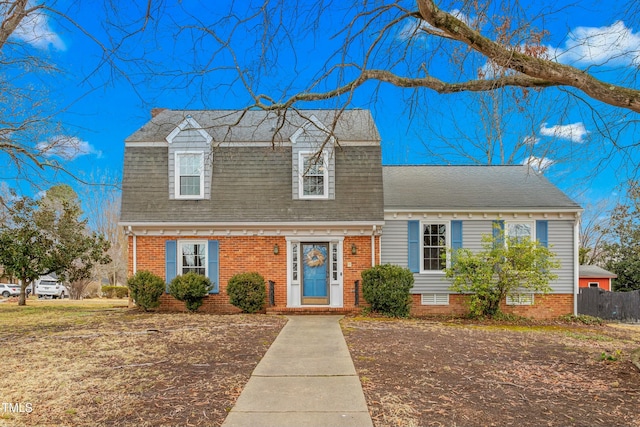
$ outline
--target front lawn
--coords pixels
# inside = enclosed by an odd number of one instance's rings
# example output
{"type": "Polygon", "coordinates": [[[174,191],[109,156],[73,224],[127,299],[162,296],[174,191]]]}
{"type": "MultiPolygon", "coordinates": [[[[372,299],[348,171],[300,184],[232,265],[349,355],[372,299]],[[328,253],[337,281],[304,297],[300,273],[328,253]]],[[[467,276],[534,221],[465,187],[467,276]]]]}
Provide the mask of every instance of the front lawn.
{"type": "Polygon", "coordinates": [[[126,300],[40,301],[31,299],[26,307],[19,307],[13,303],[0,303],[0,359],[2,363],[0,385],[0,426],[111,426],[220,425],[235,402],[251,373],[287,320],[281,317],[258,315],[223,316],[192,314],[156,314],[142,313],[126,308],[126,300]]]}
{"type": "Polygon", "coordinates": [[[375,426],[640,426],[640,371],[630,360],[633,351],[640,346],[640,326],[613,325],[603,326],[581,326],[563,323],[542,323],[514,324],[494,322],[480,322],[346,318],[342,320],[343,331],[356,367],[375,426]]]}

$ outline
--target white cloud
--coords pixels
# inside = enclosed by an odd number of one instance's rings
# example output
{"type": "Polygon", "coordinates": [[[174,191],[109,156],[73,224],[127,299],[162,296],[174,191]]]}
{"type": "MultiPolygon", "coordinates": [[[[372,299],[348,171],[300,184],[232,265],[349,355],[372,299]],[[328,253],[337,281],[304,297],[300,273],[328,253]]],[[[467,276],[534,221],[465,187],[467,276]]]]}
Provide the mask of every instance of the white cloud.
{"type": "Polygon", "coordinates": [[[594,64],[600,65],[607,64],[620,64],[636,66],[640,64],[640,34],[635,33],[620,20],[610,26],[602,27],[578,27],[569,34],[564,46],[559,48],[549,48],[550,56],[562,63],[575,65],[594,64]]]}
{"type": "Polygon", "coordinates": [[[49,157],[56,156],[68,160],[72,160],[83,155],[94,154],[99,158],[102,156],[102,152],[96,149],[87,142],[76,137],[62,135],[58,135],[48,139],[47,141],[38,143],[36,147],[44,156],[49,157]]]}
{"type": "Polygon", "coordinates": [[[48,21],[48,17],[42,13],[38,12],[34,12],[26,16],[20,23],[14,32],[13,36],[39,49],[46,50],[50,46],[57,50],[66,51],[66,46],[62,39],[51,28],[48,21]]]}
{"type": "Polygon", "coordinates": [[[542,136],[546,136],[570,140],[576,143],[580,143],[584,142],[584,137],[589,133],[582,122],[577,122],[577,123],[566,125],[558,125],[547,127],[547,123],[543,123],[540,129],[540,133],[542,136]]]}
{"type": "Polygon", "coordinates": [[[544,157],[531,156],[522,162],[523,165],[527,165],[533,169],[537,172],[543,172],[556,162],[552,161],[554,160],[544,157]]]}

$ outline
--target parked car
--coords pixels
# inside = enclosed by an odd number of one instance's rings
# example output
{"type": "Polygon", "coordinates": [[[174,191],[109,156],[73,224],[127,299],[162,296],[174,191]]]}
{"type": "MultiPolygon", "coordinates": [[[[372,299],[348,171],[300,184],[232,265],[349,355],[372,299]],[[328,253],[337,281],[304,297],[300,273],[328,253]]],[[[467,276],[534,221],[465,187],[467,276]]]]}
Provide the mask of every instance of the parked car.
{"type": "Polygon", "coordinates": [[[0,293],[3,297],[18,296],[20,293],[20,286],[15,284],[6,284],[2,283],[4,284],[0,284],[0,293]]]}
{"type": "Polygon", "coordinates": [[[40,298],[44,297],[57,298],[64,298],[69,296],[69,292],[65,285],[53,279],[47,277],[39,280],[36,286],[36,293],[40,298]]]}

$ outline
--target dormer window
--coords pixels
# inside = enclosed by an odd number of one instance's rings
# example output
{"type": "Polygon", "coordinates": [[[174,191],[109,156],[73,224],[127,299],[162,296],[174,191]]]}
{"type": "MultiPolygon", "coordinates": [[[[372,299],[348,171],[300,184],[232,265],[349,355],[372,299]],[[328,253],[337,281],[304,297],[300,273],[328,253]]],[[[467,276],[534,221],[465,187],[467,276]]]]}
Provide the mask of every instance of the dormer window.
{"type": "Polygon", "coordinates": [[[324,199],[328,198],[329,171],[328,170],[328,156],[326,152],[320,154],[311,152],[301,152],[299,155],[299,198],[304,199],[315,199],[320,198],[324,199]]]}
{"type": "Polygon", "coordinates": [[[176,172],[175,189],[176,198],[189,199],[200,199],[204,198],[204,152],[176,152],[175,157],[176,172]]]}

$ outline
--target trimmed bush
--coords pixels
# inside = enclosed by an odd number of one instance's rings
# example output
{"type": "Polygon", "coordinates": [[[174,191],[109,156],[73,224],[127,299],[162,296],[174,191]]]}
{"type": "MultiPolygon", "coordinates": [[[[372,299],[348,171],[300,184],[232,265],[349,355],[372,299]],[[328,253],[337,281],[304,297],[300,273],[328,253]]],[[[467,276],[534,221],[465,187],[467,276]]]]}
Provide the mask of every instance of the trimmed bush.
{"type": "Polygon", "coordinates": [[[410,311],[411,303],[410,291],[414,282],[414,277],[410,270],[394,265],[387,264],[373,267],[362,272],[363,286],[363,296],[370,305],[372,310],[391,317],[407,317],[410,311]]]}
{"type": "Polygon", "coordinates": [[[163,293],[166,285],[162,278],[148,271],[141,270],[127,280],[127,285],[131,292],[131,296],[137,305],[145,311],[156,308],[160,305],[160,297],[163,293]]]}
{"type": "Polygon", "coordinates": [[[192,312],[196,312],[203,303],[204,296],[205,298],[213,287],[213,285],[208,277],[192,272],[175,277],[169,285],[169,293],[175,298],[186,303],[185,304],[187,309],[192,312]]]}
{"type": "Polygon", "coordinates": [[[266,297],[266,287],[264,278],[258,273],[242,273],[234,275],[228,282],[227,293],[230,298],[230,303],[240,309],[245,313],[255,313],[264,309],[266,297]]]}
{"type": "Polygon", "coordinates": [[[114,286],[106,285],[101,288],[102,296],[109,298],[124,298],[128,297],[129,287],[123,286],[114,286]]]}

